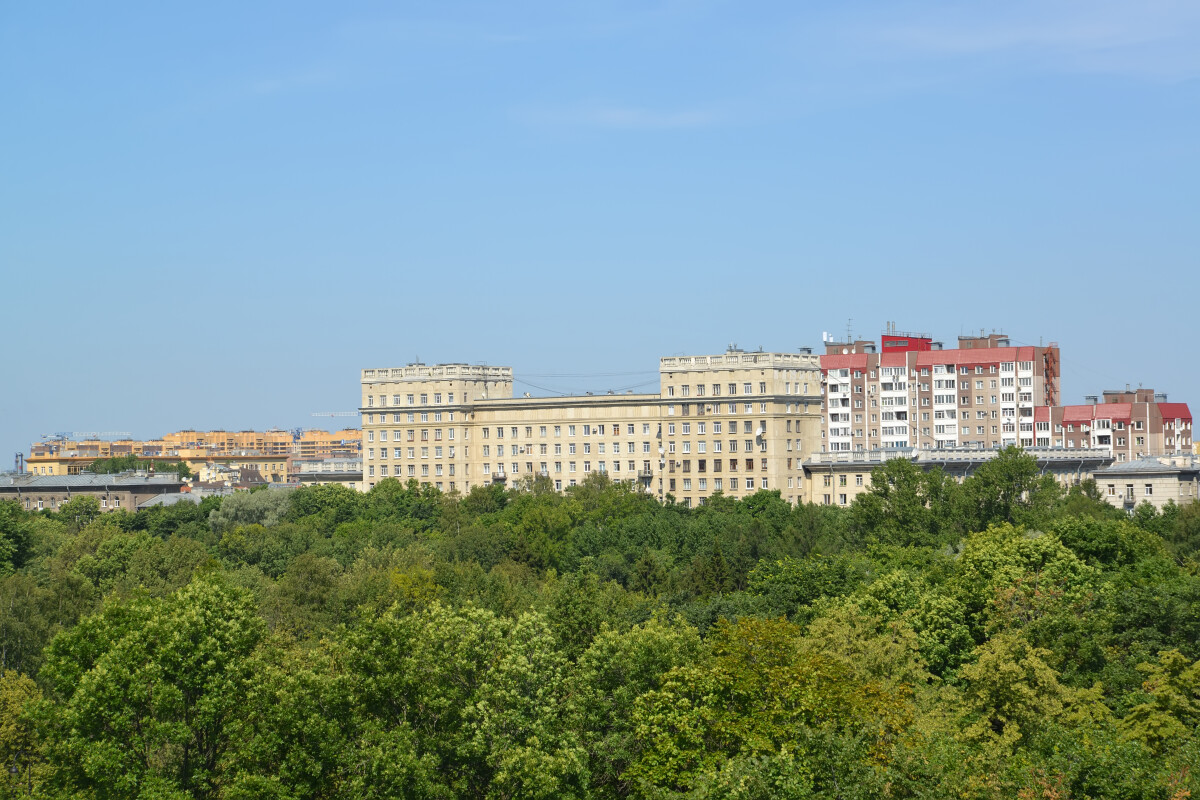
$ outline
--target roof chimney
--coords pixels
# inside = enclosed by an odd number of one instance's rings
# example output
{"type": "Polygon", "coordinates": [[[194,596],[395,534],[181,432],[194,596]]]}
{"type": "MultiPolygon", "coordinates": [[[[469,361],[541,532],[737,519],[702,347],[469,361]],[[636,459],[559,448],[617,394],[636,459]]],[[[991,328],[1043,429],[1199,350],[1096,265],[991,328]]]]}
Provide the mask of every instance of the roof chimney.
{"type": "Polygon", "coordinates": [[[1089,395],[1084,397],[1087,404],[1092,405],[1096,405],[1098,402],[1098,396],[1094,395],[1089,395]]]}

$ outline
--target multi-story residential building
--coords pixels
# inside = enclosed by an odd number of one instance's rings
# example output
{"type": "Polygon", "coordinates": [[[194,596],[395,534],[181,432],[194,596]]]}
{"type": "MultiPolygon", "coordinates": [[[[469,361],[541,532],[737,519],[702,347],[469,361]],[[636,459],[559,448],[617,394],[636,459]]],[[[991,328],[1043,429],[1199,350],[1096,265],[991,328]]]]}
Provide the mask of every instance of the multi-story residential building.
{"type": "Polygon", "coordinates": [[[332,432],[323,430],[283,431],[179,431],[155,440],[55,440],[33,444],[25,465],[32,474],[45,475],[81,474],[93,461],[127,455],[171,461],[184,461],[197,474],[208,465],[230,465],[257,470],[272,482],[282,482],[287,471],[287,461],[292,458],[351,458],[358,457],[362,439],[361,431],[356,428],[332,432]]]}
{"type": "Polygon", "coordinates": [[[890,326],[880,341],[882,353],[872,340],[825,341],[826,354],[820,357],[825,405],[823,452],[842,452],[915,447],[919,449],[996,449],[1010,445],[1035,446],[1035,408],[1058,404],[1060,391],[1059,352],[1058,345],[1013,347],[1005,335],[958,336],[958,348],[945,349],[928,335],[900,333],[890,326]]]}
{"type": "Polygon", "coordinates": [[[1100,396],[1089,396],[1086,404],[1036,409],[1037,444],[1070,449],[1103,448],[1112,452],[1117,462],[1131,462],[1144,457],[1187,454],[1192,454],[1192,417],[1188,404],[1167,402],[1167,395],[1156,393],[1151,389],[1127,389],[1123,390],[1107,390],[1100,396]]]}
{"type": "Polygon", "coordinates": [[[150,458],[162,458],[180,450],[202,450],[213,455],[246,452],[256,452],[266,455],[317,457],[354,457],[361,443],[361,432],[356,428],[334,431],[315,429],[289,431],[276,429],[265,431],[205,431],[185,430],[164,435],[161,439],[143,440],[107,440],[99,439],[81,440],[57,439],[31,444],[31,457],[50,456],[69,451],[81,457],[100,459],[129,455],[150,458]]]}
{"type": "Polygon", "coordinates": [[[604,473],[617,480],[630,480],[664,500],[669,495],[688,505],[698,505],[716,492],[739,498],[762,489],[775,489],[794,502],[802,489],[802,459],[820,440],[820,378],[818,358],[810,353],[749,353],[733,347],[719,355],[661,357],[658,394],[610,394],[561,397],[513,397],[511,368],[460,364],[410,364],[404,367],[362,370],[363,453],[366,489],[384,477],[412,478],[448,491],[469,491],[473,485],[546,477],[560,491],[594,473],[604,473]]]}

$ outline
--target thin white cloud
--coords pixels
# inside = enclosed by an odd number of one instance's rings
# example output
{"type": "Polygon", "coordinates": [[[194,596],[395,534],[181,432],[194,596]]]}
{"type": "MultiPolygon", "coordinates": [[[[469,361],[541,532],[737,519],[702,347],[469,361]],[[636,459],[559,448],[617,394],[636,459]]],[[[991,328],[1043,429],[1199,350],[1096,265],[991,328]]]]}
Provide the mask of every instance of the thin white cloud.
{"type": "Polygon", "coordinates": [[[906,18],[865,30],[862,39],[881,48],[874,54],[885,58],[908,57],[943,59],[1018,58],[1035,68],[1061,71],[1114,73],[1134,76],[1185,79],[1200,75],[1200,3],[1169,0],[1129,2],[1062,0],[1021,0],[1005,3],[936,4],[906,18]]]}

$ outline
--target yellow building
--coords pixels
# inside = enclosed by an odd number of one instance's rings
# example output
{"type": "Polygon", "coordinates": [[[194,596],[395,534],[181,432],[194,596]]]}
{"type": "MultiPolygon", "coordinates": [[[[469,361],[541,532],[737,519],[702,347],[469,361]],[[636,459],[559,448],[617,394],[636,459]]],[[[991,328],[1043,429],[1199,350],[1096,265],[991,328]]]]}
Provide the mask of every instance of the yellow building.
{"type": "Polygon", "coordinates": [[[363,460],[365,489],[386,477],[411,478],[447,491],[469,491],[473,486],[545,476],[561,491],[595,472],[633,482],[662,499],[670,496],[687,505],[701,504],[715,492],[739,498],[763,489],[776,489],[791,502],[803,501],[803,457],[820,448],[821,380],[819,358],[809,353],[749,352],[731,348],[722,354],[660,358],[660,391],[655,394],[614,394],[561,397],[513,397],[512,368],[461,364],[410,364],[404,367],[362,370],[363,460]]]}
{"type": "Polygon", "coordinates": [[[294,457],[309,458],[358,458],[362,435],[356,427],[333,432],[322,430],[303,430],[297,436],[288,431],[179,431],[154,440],[56,440],[33,444],[25,464],[30,473],[36,475],[80,475],[93,461],[130,455],[173,462],[183,460],[196,475],[201,475],[208,466],[220,464],[256,469],[270,482],[286,482],[287,460],[294,457]]]}

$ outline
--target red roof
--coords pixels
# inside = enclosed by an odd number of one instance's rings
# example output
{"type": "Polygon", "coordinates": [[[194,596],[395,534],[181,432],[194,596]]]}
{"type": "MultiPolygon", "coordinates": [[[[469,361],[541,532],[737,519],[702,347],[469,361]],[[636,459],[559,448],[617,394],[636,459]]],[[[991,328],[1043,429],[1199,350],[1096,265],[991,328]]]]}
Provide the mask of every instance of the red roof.
{"type": "Polygon", "coordinates": [[[1092,422],[1095,405],[1078,405],[1064,406],[1062,421],[1064,424],[1073,423],[1088,423],[1092,422]]]}
{"type": "Polygon", "coordinates": [[[987,365],[1000,362],[1033,361],[1035,348],[1027,346],[1016,348],[997,348],[959,349],[918,352],[916,364],[920,367],[929,367],[937,364],[963,366],[987,365]]]}
{"type": "Polygon", "coordinates": [[[1158,408],[1164,421],[1172,421],[1178,419],[1188,422],[1192,422],[1192,416],[1189,408],[1186,403],[1158,403],[1158,408]]]}
{"type": "Polygon", "coordinates": [[[1130,421],[1132,413],[1132,404],[1128,403],[1104,403],[1093,407],[1097,409],[1095,416],[1099,419],[1107,419],[1125,421],[1130,421]]]}
{"type": "Polygon", "coordinates": [[[1049,406],[1038,406],[1034,408],[1034,415],[1035,421],[1050,421],[1050,412],[1051,410],[1049,406]]]}
{"type": "Polygon", "coordinates": [[[905,367],[907,364],[907,352],[885,352],[879,357],[881,358],[880,365],[884,367],[905,367]]]}
{"type": "Polygon", "coordinates": [[[867,369],[868,354],[861,354],[833,355],[824,355],[820,356],[820,362],[822,370],[845,369],[867,369]]]}
{"type": "Polygon", "coordinates": [[[1096,419],[1107,419],[1127,422],[1131,420],[1132,405],[1128,403],[1104,403],[1067,406],[1063,407],[1062,423],[1089,423],[1096,419]]]}

